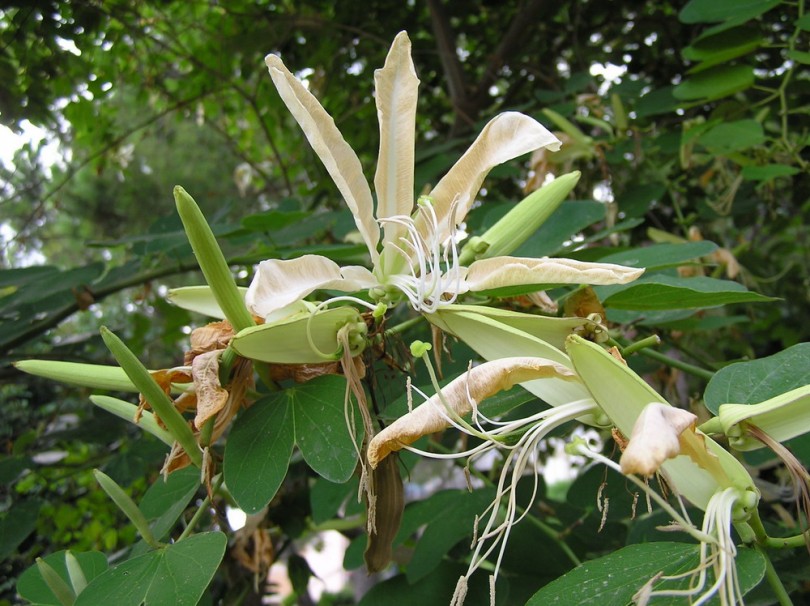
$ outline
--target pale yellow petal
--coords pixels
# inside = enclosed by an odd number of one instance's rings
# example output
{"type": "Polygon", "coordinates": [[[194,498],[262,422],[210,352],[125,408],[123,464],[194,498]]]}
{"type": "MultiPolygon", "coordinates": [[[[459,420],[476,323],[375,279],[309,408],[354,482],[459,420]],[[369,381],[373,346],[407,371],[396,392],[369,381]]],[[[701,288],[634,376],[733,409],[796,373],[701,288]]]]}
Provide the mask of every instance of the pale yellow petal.
{"type": "Polygon", "coordinates": [[[379,240],[379,229],[373,217],[373,198],[358,158],[335,125],[334,121],[317,100],[293,75],[277,55],[268,55],[265,60],[272,79],[282,99],[304,132],[313,149],[321,159],[354,216],[355,222],[369,250],[374,263],[378,257],[377,244],[379,240]]]}
{"type": "Polygon", "coordinates": [[[506,112],[497,116],[488,123],[473,144],[440,181],[429,195],[433,198],[434,206],[440,225],[444,222],[444,229],[450,228],[445,222],[450,218],[451,208],[455,203],[455,222],[461,222],[469,211],[486,176],[492,168],[522,155],[540,148],[547,148],[555,152],[560,146],[560,141],[549,131],[534,119],[517,112],[506,112]]]}
{"type": "Polygon", "coordinates": [[[367,455],[369,464],[373,468],[390,453],[411,444],[421,437],[449,427],[448,417],[456,416],[461,417],[472,411],[472,407],[494,394],[523,382],[549,377],[566,380],[576,380],[574,372],[569,368],[543,358],[523,357],[511,357],[485,363],[471,369],[442,388],[441,397],[437,394],[378,433],[369,443],[367,455]]]}
{"type": "Polygon", "coordinates": [[[687,411],[657,402],[651,402],[642,411],[635,422],[628,444],[621,457],[620,463],[623,473],[628,474],[632,473],[647,476],[655,474],[664,462],[681,454],[680,435],[691,426],[693,433],[697,416],[687,411]]]}
{"type": "Polygon", "coordinates": [[[622,284],[636,280],[645,270],[606,263],[592,263],[573,260],[543,257],[539,258],[496,257],[473,262],[468,268],[462,289],[477,292],[524,285],[529,286],[555,284],[622,284]]]}
{"type": "MultiPolygon", "coordinates": [[[[375,71],[375,88],[377,112],[380,130],[380,147],[375,182],[377,201],[376,218],[383,219],[394,216],[410,216],[414,201],[414,167],[415,123],[419,83],[411,56],[411,44],[406,32],[400,32],[394,40],[383,68],[375,71]]],[[[383,225],[384,243],[397,242],[404,227],[394,223],[383,225]]]]}
{"type": "Polygon", "coordinates": [[[370,271],[365,268],[357,266],[342,268],[328,258],[315,255],[305,255],[299,258],[288,260],[267,260],[260,263],[245,297],[247,307],[253,314],[265,318],[271,317],[273,312],[299,301],[317,289],[331,289],[346,292],[354,292],[372,287],[377,283],[370,271]]]}
{"type": "MultiPolygon", "coordinates": [[[[485,359],[491,361],[518,355],[545,358],[567,367],[572,368],[571,361],[564,353],[540,338],[493,317],[474,311],[462,311],[453,313],[431,314],[426,317],[443,330],[456,336],[485,359]]],[[[529,381],[522,385],[526,389],[553,407],[569,402],[590,399],[590,393],[580,381],[561,380],[556,378],[551,378],[540,381],[529,381]]]]}

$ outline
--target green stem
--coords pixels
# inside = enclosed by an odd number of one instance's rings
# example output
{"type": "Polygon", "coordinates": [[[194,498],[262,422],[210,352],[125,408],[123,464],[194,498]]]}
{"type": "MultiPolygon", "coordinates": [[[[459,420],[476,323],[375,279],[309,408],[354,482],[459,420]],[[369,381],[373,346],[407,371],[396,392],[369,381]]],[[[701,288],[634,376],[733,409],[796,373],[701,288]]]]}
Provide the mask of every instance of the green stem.
{"type": "Polygon", "coordinates": [[[764,557],[765,563],[765,577],[777,598],[780,606],[794,606],[778,574],[775,569],[767,552],[762,546],[757,544],[754,548],[764,557]]]}
{"type": "Polygon", "coordinates": [[[648,349],[639,351],[640,354],[672,367],[683,371],[708,381],[714,376],[715,372],[675,359],[671,358],[659,352],[648,349]]]}
{"type": "Polygon", "coordinates": [[[623,355],[625,357],[649,347],[653,347],[658,345],[662,342],[658,335],[653,335],[633,343],[621,349],[623,355]]]}
{"type": "Polygon", "coordinates": [[[422,315],[418,315],[418,316],[402,322],[384,331],[384,335],[387,337],[399,334],[423,321],[425,319],[422,315]]]}
{"type": "MultiPolygon", "coordinates": [[[[186,527],[176,541],[181,541],[189,536],[194,528],[208,508],[211,502],[211,496],[209,493],[204,499],[194,514],[186,527]]],[[[217,492],[223,481],[223,476],[220,474],[214,478],[214,484],[212,490],[212,494],[217,492]]]]}

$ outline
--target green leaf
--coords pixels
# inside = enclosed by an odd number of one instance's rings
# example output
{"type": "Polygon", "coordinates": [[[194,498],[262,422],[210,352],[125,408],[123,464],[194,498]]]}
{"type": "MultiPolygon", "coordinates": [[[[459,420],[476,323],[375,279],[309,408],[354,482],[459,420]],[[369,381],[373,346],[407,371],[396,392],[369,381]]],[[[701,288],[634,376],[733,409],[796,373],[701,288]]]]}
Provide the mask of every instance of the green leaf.
{"type": "Polygon", "coordinates": [[[139,507],[149,522],[156,539],[161,540],[173,527],[196,493],[200,485],[200,473],[196,468],[188,467],[169,474],[165,481],[161,477],[151,485],[139,503],[139,507]]]}
{"type": "Polygon", "coordinates": [[[340,483],[334,483],[320,477],[315,479],[309,491],[312,520],[316,525],[324,522],[336,516],[342,505],[352,498],[356,502],[358,483],[357,479],[350,482],[340,483]]]}
{"type": "Polygon", "coordinates": [[[173,606],[195,606],[210,582],[224,555],[227,539],[222,532],[209,532],[195,535],[161,549],[136,557],[110,569],[94,579],[78,597],[75,606],[93,606],[109,603],[113,595],[116,606],[163,606],[169,604],[173,606]]]}
{"type": "MultiPolygon", "coordinates": [[[[44,580],[37,566],[33,565],[27,569],[19,578],[17,584],[17,592],[25,599],[36,604],[51,606],[61,605],[44,580]]],[[[107,558],[103,553],[95,551],[78,553],[72,552],[88,582],[107,570],[107,558]]],[[[67,552],[63,550],[50,554],[42,559],[54,569],[69,586],[70,582],[65,557],[67,552]]]]}
{"type": "Polygon", "coordinates": [[[42,503],[39,499],[30,499],[17,502],[0,518],[0,562],[11,555],[36,527],[37,519],[42,503]]]}
{"type": "MultiPolygon", "coordinates": [[[[466,568],[449,562],[442,562],[435,570],[421,579],[418,583],[412,584],[404,574],[395,576],[373,586],[363,597],[358,606],[412,606],[416,604],[423,606],[445,606],[450,602],[457,580],[466,572],[466,568]]],[[[468,593],[464,602],[464,606],[490,606],[490,592],[486,573],[480,572],[469,581],[468,593]]],[[[509,602],[508,584],[502,575],[496,584],[495,605],[506,606],[509,602]]]]}
{"type": "Polygon", "coordinates": [[[741,172],[743,179],[747,180],[762,181],[767,181],[784,176],[792,176],[797,174],[801,171],[797,167],[781,164],[769,164],[761,166],[744,166],[741,172]]]}
{"type": "Polygon", "coordinates": [[[744,55],[754,51],[762,45],[763,40],[761,34],[757,29],[746,27],[737,27],[713,34],[709,36],[701,36],[690,46],[684,49],[683,56],[690,61],[700,62],[700,64],[692,68],[690,72],[695,73],[744,55]]]}
{"type": "Polygon", "coordinates": [[[796,27],[805,31],[810,31],[810,13],[806,13],[805,15],[795,21],[795,25],[796,27]]]}
{"type": "Polygon", "coordinates": [[[465,491],[454,491],[446,493],[451,502],[430,517],[426,526],[417,544],[406,574],[409,583],[415,583],[434,570],[454,545],[466,537],[471,536],[476,515],[481,515],[494,497],[494,489],[482,489],[469,493],[465,491]]]}
{"type": "MultiPolygon", "coordinates": [[[[585,563],[542,588],[527,602],[526,606],[566,606],[571,604],[609,606],[624,606],[632,602],[633,595],[654,575],[661,571],[665,575],[673,575],[686,572],[696,567],[698,563],[698,546],[680,543],[657,542],[631,545],[605,556],[585,563]]],[[[737,565],[741,588],[745,594],[761,581],[765,571],[765,561],[763,556],[754,550],[742,548],[738,552],[737,565]]],[[[680,584],[670,583],[663,586],[683,588],[692,580],[688,575],[680,584]]],[[[662,588],[660,581],[655,588],[662,588]]]]}
{"type": "Polygon", "coordinates": [[[514,256],[523,257],[539,257],[556,254],[562,250],[566,242],[574,235],[598,221],[604,219],[605,213],[605,206],[595,201],[565,201],[546,222],[537,230],[533,236],[514,251],[514,256]]]}
{"type": "Polygon", "coordinates": [[[687,261],[708,255],[715,251],[718,247],[715,243],[708,241],[699,241],[680,244],[657,244],[641,248],[636,248],[600,258],[600,262],[621,264],[630,267],[645,268],[649,270],[675,267],[687,261]]]}
{"type": "Polygon", "coordinates": [[[728,96],[752,86],[755,82],[754,69],[750,66],[742,65],[734,66],[718,66],[701,72],[689,78],[682,83],[676,86],[673,92],[674,97],[683,101],[694,101],[698,100],[707,101],[719,99],[728,96]]]}
{"type": "Polygon", "coordinates": [[[810,52],[795,50],[787,50],[787,57],[801,64],[810,65],[810,52]]]}
{"type": "Polygon", "coordinates": [[[294,421],[287,405],[286,393],[277,393],[257,401],[247,410],[241,413],[233,424],[225,449],[223,467],[225,482],[239,507],[249,514],[257,513],[273,498],[286,475],[294,443],[294,421]]]}
{"type": "Polygon", "coordinates": [[[772,301],[777,299],[749,291],[742,285],[735,282],[704,277],[683,278],[658,274],[650,276],[644,276],[632,284],[624,285],[595,287],[595,290],[605,306],[617,309],[647,310],[686,309],[706,308],[735,303],[743,303],[772,301]]]}
{"type": "Polygon", "coordinates": [[[761,124],[754,120],[741,120],[721,123],[700,136],[697,140],[712,152],[716,154],[727,154],[731,152],[746,150],[761,144],[765,141],[765,135],[761,124]]]}
{"type": "Polygon", "coordinates": [[[732,19],[736,22],[744,22],[759,16],[780,4],[782,0],[691,0],[679,13],[679,20],[684,23],[713,23],[732,19]]]}
{"type": "MultiPolygon", "coordinates": [[[[346,423],[344,409],[344,396],[346,389],[346,378],[336,375],[326,375],[290,389],[286,392],[294,418],[295,440],[300,449],[305,460],[315,472],[329,481],[339,483],[346,482],[352,475],[357,465],[358,456],[346,423]]],[[[363,434],[359,413],[355,413],[355,433],[358,444],[362,444],[363,434]]]]}
{"type": "Polygon", "coordinates": [[[747,404],[756,404],[810,383],[810,343],[800,343],[774,355],[752,361],[736,363],[725,367],[716,373],[708,383],[704,396],[705,404],[714,414],[718,413],[720,405],[728,403],[747,404]]]}

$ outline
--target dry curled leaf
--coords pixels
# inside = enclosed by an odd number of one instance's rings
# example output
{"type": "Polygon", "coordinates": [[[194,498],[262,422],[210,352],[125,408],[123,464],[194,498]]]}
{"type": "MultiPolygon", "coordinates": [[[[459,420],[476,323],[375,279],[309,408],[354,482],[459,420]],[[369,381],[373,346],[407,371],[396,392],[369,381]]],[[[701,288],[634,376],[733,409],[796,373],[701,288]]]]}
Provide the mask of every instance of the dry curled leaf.
{"type": "Polygon", "coordinates": [[[372,468],[376,467],[387,455],[412,443],[421,437],[444,429],[449,426],[448,415],[455,415],[460,417],[470,412],[478,403],[500,391],[509,389],[516,384],[532,380],[551,377],[572,380],[577,380],[574,371],[562,365],[543,358],[527,357],[513,357],[490,361],[473,368],[443,387],[440,394],[435,395],[409,413],[400,418],[373,438],[368,447],[368,461],[372,468]]]}

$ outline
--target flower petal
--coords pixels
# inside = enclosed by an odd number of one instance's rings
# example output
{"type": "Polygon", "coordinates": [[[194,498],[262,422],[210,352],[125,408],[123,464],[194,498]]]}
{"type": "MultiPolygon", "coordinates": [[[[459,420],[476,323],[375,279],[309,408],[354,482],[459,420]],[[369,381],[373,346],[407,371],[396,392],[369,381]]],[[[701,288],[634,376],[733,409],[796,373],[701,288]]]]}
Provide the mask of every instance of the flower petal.
{"type": "MultiPolygon", "coordinates": [[[[433,199],[436,212],[440,225],[450,218],[452,204],[457,204],[455,211],[455,221],[461,223],[471,207],[485,177],[492,168],[531,151],[544,147],[554,151],[559,149],[560,141],[549,131],[534,119],[517,112],[505,112],[492,119],[465,153],[439,182],[430,194],[433,199]]],[[[449,226],[445,222],[444,226],[448,231],[443,237],[449,236],[449,226]]]]}
{"type": "Polygon", "coordinates": [[[342,269],[336,263],[325,257],[314,255],[305,255],[299,258],[288,260],[267,260],[260,263],[245,297],[246,306],[255,315],[266,318],[275,311],[302,299],[317,289],[332,289],[347,292],[353,292],[375,286],[377,283],[370,271],[363,267],[351,266],[342,269]]]}
{"type": "Polygon", "coordinates": [[[638,278],[645,270],[606,263],[590,263],[567,259],[549,258],[522,258],[505,256],[475,261],[468,268],[463,287],[470,291],[485,291],[517,286],[531,286],[555,284],[623,284],[638,278]]]}
{"type": "MultiPolygon", "coordinates": [[[[415,122],[419,83],[411,56],[411,43],[405,31],[397,35],[388,54],[384,67],[375,71],[375,87],[377,111],[380,129],[380,145],[377,169],[374,182],[377,199],[376,216],[378,220],[396,216],[410,216],[414,201],[414,170],[415,122]]],[[[384,243],[397,241],[404,227],[396,223],[388,223],[383,227],[384,243]]]]}
{"type": "MultiPolygon", "coordinates": [[[[512,326],[494,317],[475,311],[459,311],[454,313],[428,314],[427,319],[447,332],[456,336],[485,359],[492,361],[518,355],[545,358],[567,367],[572,368],[571,361],[564,353],[536,336],[512,326]]],[[[555,378],[550,378],[540,381],[530,381],[521,385],[528,391],[552,406],[558,406],[566,403],[590,398],[590,393],[580,381],[562,380],[555,378]]],[[[448,306],[445,311],[453,308],[448,306]]]]}
{"type": "Polygon", "coordinates": [[[658,402],[650,402],[642,411],[635,422],[630,439],[620,461],[622,472],[626,474],[634,473],[645,476],[653,475],[667,459],[673,458],[681,453],[680,438],[681,434],[691,427],[693,432],[697,416],[688,411],[658,402]]]}
{"type": "Polygon", "coordinates": [[[373,263],[378,259],[377,244],[379,240],[379,229],[373,217],[373,199],[358,157],[345,140],[335,125],[334,121],[317,100],[289,71],[277,55],[268,55],[265,60],[274,83],[282,99],[304,132],[313,149],[320,158],[341,193],[354,216],[355,222],[369,250],[373,263]]]}
{"type": "Polygon", "coordinates": [[[373,468],[390,453],[411,444],[421,437],[449,427],[448,415],[463,416],[471,411],[474,405],[495,394],[523,382],[551,377],[564,380],[576,380],[575,373],[569,368],[543,358],[523,357],[511,357],[485,363],[471,369],[442,388],[441,395],[437,394],[378,433],[369,443],[367,455],[369,464],[373,468]]]}

